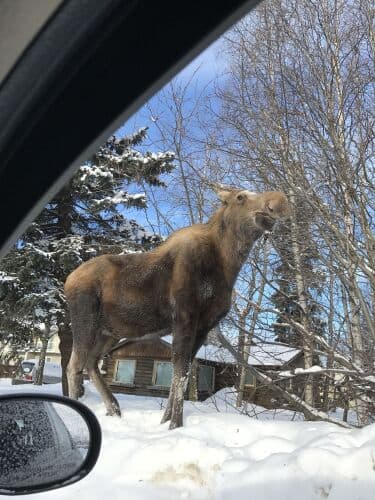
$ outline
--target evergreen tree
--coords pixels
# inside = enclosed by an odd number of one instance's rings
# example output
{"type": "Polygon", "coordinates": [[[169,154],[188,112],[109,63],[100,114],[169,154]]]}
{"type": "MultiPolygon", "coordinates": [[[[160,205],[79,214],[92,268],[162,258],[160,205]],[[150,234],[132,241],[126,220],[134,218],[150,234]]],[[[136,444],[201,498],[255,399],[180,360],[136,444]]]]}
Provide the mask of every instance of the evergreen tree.
{"type": "Polygon", "coordinates": [[[132,195],[128,193],[127,189],[131,184],[143,182],[152,185],[163,185],[159,175],[169,172],[172,168],[173,154],[169,152],[163,153],[141,152],[135,149],[146,136],[147,129],[143,128],[128,138],[119,139],[114,136],[109,139],[88,162],[81,167],[66,186],[58,193],[44,209],[25,235],[27,241],[39,240],[44,237],[59,239],[67,236],[76,235],[82,236],[89,235],[91,240],[99,241],[108,238],[112,243],[117,237],[118,241],[132,240],[139,243],[142,237],[146,238],[146,234],[138,234],[138,227],[136,223],[131,223],[123,216],[123,209],[131,207],[145,208],[145,197],[144,193],[132,195]]]}
{"type": "Polygon", "coordinates": [[[29,347],[38,337],[46,349],[49,337],[57,332],[62,336],[67,334],[68,324],[63,287],[67,275],[81,263],[97,255],[105,253],[123,253],[146,250],[160,242],[160,237],[147,232],[133,220],[128,220],[123,212],[131,207],[143,208],[146,204],[145,193],[129,194],[128,189],[133,185],[144,183],[161,186],[163,182],[159,176],[172,171],[174,155],[169,152],[161,153],[143,152],[135,148],[145,139],[147,129],[143,128],[132,136],[123,138],[111,137],[90,160],[80,167],[74,176],[46,206],[9,253],[0,263],[0,346],[7,344],[15,351],[22,347],[29,347]]]}

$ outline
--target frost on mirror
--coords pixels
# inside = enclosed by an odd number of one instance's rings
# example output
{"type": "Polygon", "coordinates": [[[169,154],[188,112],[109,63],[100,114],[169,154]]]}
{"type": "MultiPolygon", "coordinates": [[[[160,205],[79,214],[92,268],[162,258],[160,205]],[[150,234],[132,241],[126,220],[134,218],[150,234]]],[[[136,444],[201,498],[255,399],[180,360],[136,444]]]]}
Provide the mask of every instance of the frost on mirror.
{"type": "Polygon", "coordinates": [[[4,401],[0,402],[0,490],[41,485],[51,482],[65,481],[72,477],[80,469],[86,458],[90,445],[90,436],[88,427],[83,417],[75,410],[63,404],[54,402],[29,399],[24,398],[4,401]]]}

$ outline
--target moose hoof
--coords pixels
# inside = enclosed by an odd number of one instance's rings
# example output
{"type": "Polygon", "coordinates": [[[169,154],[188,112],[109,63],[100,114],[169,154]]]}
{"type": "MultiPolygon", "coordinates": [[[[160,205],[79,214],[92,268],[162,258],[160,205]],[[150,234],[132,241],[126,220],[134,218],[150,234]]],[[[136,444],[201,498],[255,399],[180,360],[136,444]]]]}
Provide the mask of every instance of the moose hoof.
{"type": "Polygon", "coordinates": [[[181,425],[183,424],[179,424],[171,422],[170,421],[169,430],[173,430],[178,428],[183,426],[181,425]]]}
{"type": "Polygon", "coordinates": [[[170,416],[165,414],[164,414],[162,418],[160,423],[163,424],[169,421],[170,420],[170,416]]]}
{"type": "Polygon", "coordinates": [[[106,416],[114,416],[121,417],[121,412],[120,410],[114,411],[111,410],[106,412],[106,416]]]}
{"type": "Polygon", "coordinates": [[[116,416],[121,417],[121,411],[119,406],[115,404],[114,404],[108,409],[107,407],[107,411],[106,416],[116,416]]]}
{"type": "Polygon", "coordinates": [[[175,429],[183,426],[182,421],[180,422],[181,421],[176,422],[172,420],[170,421],[169,430],[173,430],[175,429]]]}

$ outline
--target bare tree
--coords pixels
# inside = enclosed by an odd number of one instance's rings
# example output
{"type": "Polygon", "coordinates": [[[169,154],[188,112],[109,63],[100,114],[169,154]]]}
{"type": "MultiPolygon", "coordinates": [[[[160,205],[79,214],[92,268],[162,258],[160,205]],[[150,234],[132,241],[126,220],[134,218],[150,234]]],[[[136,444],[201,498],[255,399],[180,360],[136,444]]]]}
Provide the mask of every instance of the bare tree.
{"type": "MultiPolygon", "coordinates": [[[[291,269],[297,292],[295,300],[301,312],[298,323],[303,342],[306,371],[313,366],[314,352],[320,351],[308,301],[312,299],[326,312],[326,323],[330,325],[330,341],[334,342],[333,332],[344,315],[346,336],[335,348],[344,351],[350,348],[349,363],[355,371],[365,374],[373,367],[366,353],[374,342],[374,180],[373,157],[374,135],[374,9],[369,2],[354,1],[349,4],[338,0],[292,2],[276,1],[264,3],[227,36],[227,49],[230,60],[229,77],[218,93],[222,110],[217,112],[221,130],[226,130],[215,144],[223,158],[230,158],[235,166],[235,175],[241,183],[253,177],[256,170],[258,182],[276,186],[288,192],[295,209],[290,222],[291,269]],[[327,282],[342,289],[341,300],[327,302],[323,295],[309,293],[309,276],[303,264],[303,257],[315,243],[319,249],[319,267],[327,282]]],[[[360,424],[369,422],[371,410],[364,385],[349,377],[347,387],[352,388],[360,424]]],[[[312,378],[306,382],[305,399],[309,404],[313,403],[312,378]]]]}
{"type": "Polygon", "coordinates": [[[246,276],[242,273],[238,285],[238,291],[236,292],[231,315],[232,324],[236,325],[238,329],[238,353],[243,362],[242,366],[239,367],[239,372],[236,403],[237,407],[241,407],[243,400],[247,374],[248,374],[246,367],[248,363],[255,332],[258,321],[259,312],[264,298],[264,291],[266,283],[268,246],[266,241],[262,244],[258,244],[250,259],[250,264],[245,271],[250,277],[246,276]],[[263,266],[262,273],[259,278],[257,267],[260,263],[260,254],[263,253],[263,266]]]}
{"type": "Polygon", "coordinates": [[[147,188],[149,202],[161,223],[158,229],[161,234],[168,233],[175,229],[176,223],[180,226],[202,222],[208,215],[212,207],[212,191],[208,186],[201,182],[201,176],[206,177],[208,149],[203,142],[196,139],[202,135],[202,125],[201,120],[205,91],[197,86],[198,73],[194,72],[188,80],[174,79],[152,102],[147,105],[148,114],[153,123],[153,129],[154,145],[167,148],[173,150],[176,167],[168,177],[168,188],[164,193],[159,190],[155,197],[152,188],[147,188]]]}

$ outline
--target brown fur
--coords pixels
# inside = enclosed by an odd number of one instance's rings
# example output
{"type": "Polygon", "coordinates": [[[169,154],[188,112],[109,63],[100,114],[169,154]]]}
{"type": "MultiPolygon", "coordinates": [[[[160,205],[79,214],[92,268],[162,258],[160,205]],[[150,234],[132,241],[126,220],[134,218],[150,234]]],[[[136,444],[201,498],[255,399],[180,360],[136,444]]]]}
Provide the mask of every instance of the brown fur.
{"type": "Polygon", "coordinates": [[[266,230],[270,230],[276,220],[288,214],[288,203],[285,195],[279,192],[253,193],[243,190],[220,191],[219,196],[223,203],[206,224],[198,224],[176,231],[158,248],[147,253],[97,257],[83,264],[70,274],[65,285],[65,291],[70,310],[73,335],[73,347],[68,369],[69,396],[78,399],[81,373],[86,366],[90,376],[104,399],[109,414],[120,414],[119,405],[105,384],[96,365],[100,357],[121,338],[133,339],[149,334],[162,335],[173,332],[172,360],[174,372],[168,405],[162,421],[171,420],[170,429],[182,425],[182,410],[184,391],[191,361],[209,332],[229,311],[233,287],[237,276],[253,244],[266,230]]]}

